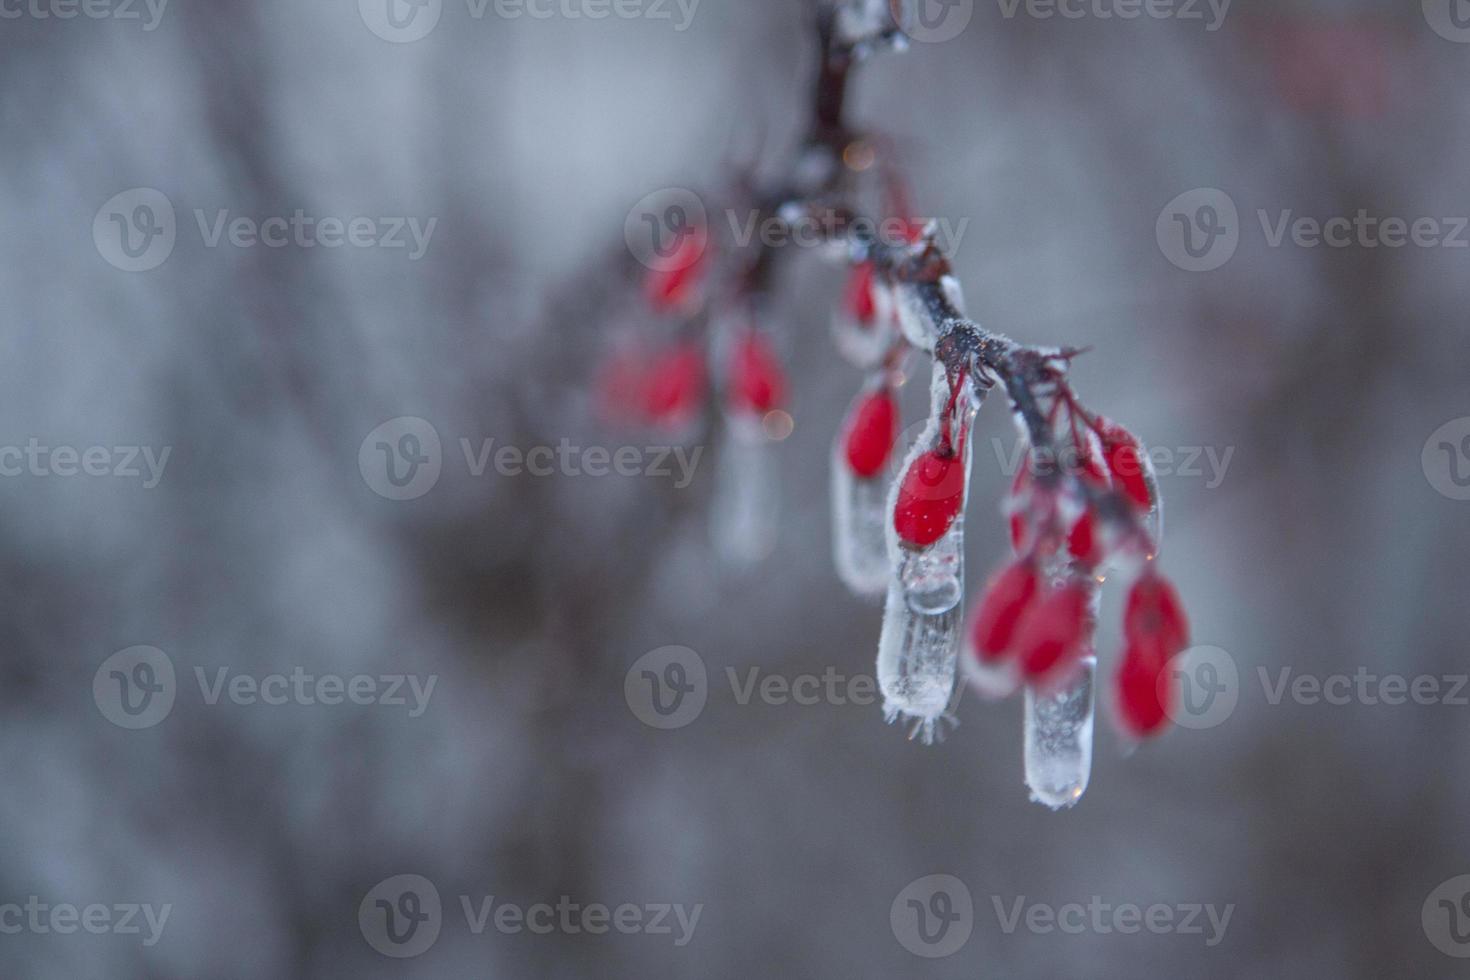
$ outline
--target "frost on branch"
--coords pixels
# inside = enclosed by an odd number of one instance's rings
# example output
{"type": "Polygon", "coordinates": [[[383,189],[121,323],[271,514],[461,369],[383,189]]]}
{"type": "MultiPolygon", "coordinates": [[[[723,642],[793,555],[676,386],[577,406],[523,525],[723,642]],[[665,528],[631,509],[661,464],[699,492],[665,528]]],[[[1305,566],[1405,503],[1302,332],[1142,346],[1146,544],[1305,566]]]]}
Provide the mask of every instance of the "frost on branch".
{"type": "MultiPolygon", "coordinates": [[[[983,698],[997,699],[1024,689],[1023,767],[1034,800],[1057,809],[1077,803],[1090,778],[1098,645],[1095,640],[1101,585],[1114,570],[1130,579],[1122,645],[1110,686],[1117,725],[1127,738],[1142,739],[1165,730],[1173,705],[1167,664],[1188,646],[1188,622],[1176,592],[1157,569],[1161,508],[1146,450],[1129,430],[1087,409],[1067,380],[1076,349],[1023,346],[967,317],[962,292],[933,223],[917,218],[891,141],[850,128],[843,114],[850,70],[864,55],[902,41],[888,0],[828,0],[817,5],[818,68],[807,137],[782,179],[765,185],[750,167],[723,193],[723,203],[762,222],[818,228],[825,250],[847,264],[847,277],[830,319],[837,352],[865,375],[832,443],[830,479],[835,561],[840,579],[855,593],[885,603],[876,667],[886,717],[932,743],[957,704],[961,674],[983,698]],[[1026,453],[999,509],[1014,550],[965,609],[964,531],[970,491],[971,435],[981,404],[997,390],[1008,403],[1026,453]],[[901,444],[898,390],[909,373],[908,360],[930,359],[930,403],[928,419],[909,445],[901,444]]],[[[790,431],[784,372],[759,311],[768,309],[779,250],[763,235],[736,243],[684,222],[669,256],[643,278],[643,302],[667,340],[641,360],[614,358],[605,389],[621,415],[672,431],[691,431],[704,419],[719,442],[713,528],[718,552],[733,565],[753,564],[778,543],[778,496],[768,443],[790,431]]]]}

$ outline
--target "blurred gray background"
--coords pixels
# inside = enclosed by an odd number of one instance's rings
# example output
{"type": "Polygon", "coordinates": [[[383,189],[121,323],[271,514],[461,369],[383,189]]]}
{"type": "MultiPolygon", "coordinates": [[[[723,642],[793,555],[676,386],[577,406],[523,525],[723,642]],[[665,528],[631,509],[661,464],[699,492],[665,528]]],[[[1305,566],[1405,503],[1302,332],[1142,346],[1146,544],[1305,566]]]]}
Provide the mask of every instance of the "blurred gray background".
{"type": "MultiPolygon", "coordinates": [[[[1468,415],[1465,248],[1270,245],[1256,215],[1448,217],[1470,213],[1469,46],[1437,32],[1417,3],[1234,3],[1218,31],[1182,18],[1039,18],[983,0],[958,38],[876,58],[856,76],[850,118],[903,146],[920,212],[970,221],[955,258],[974,318],[1027,342],[1093,346],[1073,372],[1086,401],[1161,447],[1233,449],[1223,480],[1165,474],[1166,564],[1192,611],[1195,641],[1227,649],[1241,669],[1240,705],[1221,726],[1172,734],[1125,759],[1102,702],[1092,787],[1077,809],[1057,815],[1026,801],[1017,702],[960,704],[960,727],[935,748],[908,742],[873,706],[737,703],[724,671],[870,673],[880,614],[844,593],[830,566],[827,447],[860,375],[833,357],[826,324],[842,275],[807,253],[785,266],[774,311],[793,379],[794,433],[777,447],[783,498],[781,538],[767,563],[737,576],[715,562],[706,533],[715,445],[685,490],[657,478],[470,475],[458,444],[643,446],[647,438],[598,426],[589,381],[602,357],[607,258],[635,201],[663,187],[718,187],[728,146],[762,132],[768,163],[779,163],[803,125],[812,54],[802,3],[703,0],[682,32],[679,19],[473,16],[463,0],[444,0],[440,23],[422,40],[393,44],[374,33],[355,0],[174,0],[161,14],[56,16],[51,0],[26,0],[0,18],[0,211],[5,225],[0,446],[172,447],[161,480],[24,470],[1,477],[0,902],[171,906],[160,936],[26,929],[0,936],[0,973],[15,978],[554,977],[1458,977],[1464,966],[1435,947],[1420,910],[1440,884],[1468,872],[1470,706],[1270,703],[1258,674],[1463,674],[1470,510],[1420,458],[1436,429],[1468,415]],[[458,898],[703,907],[690,943],[669,935],[472,932],[458,898]],[[428,249],[208,246],[194,215],[287,216],[437,218],[428,249]],[[207,703],[194,673],[263,676],[299,667],[311,675],[437,675],[428,706],[207,703]],[[1235,906],[1223,942],[1187,934],[1003,931],[994,908],[1025,902],[1235,906]],[[687,728],[661,732],[639,722],[623,699],[624,672],[647,650],[691,646],[710,668],[709,704],[687,728]],[[1240,207],[1241,245],[1226,265],[1198,274],[1171,265],[1155,240],[1155,220],[1178,193],[1221,188],[1240,207]],[[360,475],[358,450],[371,429],[399,415],[429,419],[444,441],[442,478],[422,498],[385,500],[360,475]],[[422,874],[445,903],[439,940],[414,959],[380,956],[359,929],[359,904],[381,880],[422,874]],[[943,960],[913,956],[890,928],[890,906],[909,882],[954,874],[974,895],[973,936],[943,960]],[[179,674],[172,712],[134,731],[108,721],[91,686],[107,657],[139,644],[164,650],[179,674]],[[155,188],[177,211],[177,245],[157,269],[127,272],[93,239],[94,220],[114,194],[155,188]]],[[[988,440],[1012,434],[1002,405],[981,412],[968,548],[975,582],[1005,555],[1001,474],[988,440]]],[[[1107,588],[1102,635],[1105,676],[1121,590],[1107,588]]]]}

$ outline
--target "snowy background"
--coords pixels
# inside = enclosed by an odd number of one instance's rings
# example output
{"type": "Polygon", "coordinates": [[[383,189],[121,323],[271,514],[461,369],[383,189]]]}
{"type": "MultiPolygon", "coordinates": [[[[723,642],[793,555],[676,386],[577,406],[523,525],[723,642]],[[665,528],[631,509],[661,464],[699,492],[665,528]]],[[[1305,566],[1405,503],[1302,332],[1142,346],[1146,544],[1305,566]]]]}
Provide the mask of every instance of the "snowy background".
{"type": "MultiPolygon", "coordinates": [[[[983,0],[960,36],[866,64],[856,79],[851,116],[904,146],[921,212],[970,221],[956,258],[974,317],[1021,340],[1095,346],[1073,375],[1087,401],[1160,447],[1232,450],[1224,477],[1165,475],[1167,565],[1192,611],[1195,641],[1226,649],[1241,671],[1239,707],[1217,728],[1177,732],[1125,759],[1102,706],[1092,787],[1077,810],[1054,816],[1025,799],[1017,702],[961,704],[959,729],[934,749],[910,743],[871,706],[737,703],[725,668],[785,676],[871,672],[879,611],[848,597],[832,574],[825,475],[830,438],[859,376],[832,356],[825,324],[841,275],[805,254],[785,269],[777,311],[793,377],[795,432],[777,448],[784,498],[780,543],[755,572],[731,576],[713,561],[706,533],[714,448],[687,489],[653,477],[473,476],[459,444],[621,446],[646,440],[596,425],[588,384],[602,351],[587,270],[619,247],[627,210],[650,191],[717,184],[728,146],[761,137],[773,163],[798,135],[811,63],[800,4],[706,0],[682,20],[505,17],[446,0],[436,29],[412,44],[380,39],[355,0],[185,0],[61,19],[64,0],[0,3],[1,446],[171,448],[161,478],[73,475],[62,459],[0,478],[0,828],[0,903],[170,905],[162,934],[0,933],[0,974],[11,978],[560,977],[1452,977],[1461,969],[1427,935],[1420,908],[1441,883],[1468,872],[1470,706],[1271,703],[1258,674],[1449,676],[1466,671],[1469,511],[1420,460],[1431,433],[1470,412],[1465,248],[1270,245],[1256,213],[1449,219],[1470,212],[1470,118],[1463,112],[1470,48],[1432,30],[1443,4],[1235,2],[1218,31],[1196,19],[1041,19],[983,0]],[[460,900],[703,905],[692,937],[471,931],[459,904],[460,900]],[[210,246],[196,218],[289,216],[438,219],[426,249],[210,246]],[[994,909],[1024,902],[1235,906],[1226,935],[1004,932],[994,909]],[[436,675],[428,706],[208,703],[195,678],[242,675],[436,675]],[[694,723],[673,732],[643,726],[624,702],[624,672],[642,654],[670,643],[694,648],[710,670],[710,700],[694,723]],[[1196,187],[1224,189],[1241,213],[1238,252],[1210,273],[1176,269],[1156,244],[1155,221],[1171,198],[1196,187]],[[445,445],[439,484],[415,501],[385,500],[360,475],[358,451],[371,429],[399,415],[429,419],[445,445]],[[405,873],[432,880],[445,908],[438,942],[413,959],[385,959],[359,930],[359,903],[382,880],[405,873]],[[974,896],[973,936],[953,957],[916,958],[890,928],[890,906],[910,881],[954,874],[974,896]],[[157,725],[129,731],[99,711],[92,680],[108,656],[139,644],[162,649],[178,673],[174,707],[157,725]],[[175,249],[157,269],[128,273],[93,223],[113,195],[142,186],[162,193],[177,213],[175,249]]],[[[969,530],[973,581],[1004,554],[1000,469],[984,449],[1012,428],[995,403],[982,412],[969,530]]],[[[1118,589],[1110,588],[1101,636],[1116,630],[1118,589]]]]}

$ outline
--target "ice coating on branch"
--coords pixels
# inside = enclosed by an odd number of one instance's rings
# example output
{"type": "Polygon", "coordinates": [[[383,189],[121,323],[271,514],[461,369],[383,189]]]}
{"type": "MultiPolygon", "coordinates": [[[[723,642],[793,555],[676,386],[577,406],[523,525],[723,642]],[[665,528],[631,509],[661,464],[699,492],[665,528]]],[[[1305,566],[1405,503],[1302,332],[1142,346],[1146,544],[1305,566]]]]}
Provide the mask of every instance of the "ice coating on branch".
{"type": "Polygon", "coordinates": [[[1040,689],[1027,685],[1024,709],[1024,761],[1026,782],[1033,800],[1055,810],[1073,806],[1082,798],[1090,779],[1094,718],[1096,657],[1088,656],[1083,658],[1073,675],[1061,686],[1040,689]]]}
{"type": "Polygon", "coordinates": [[[733,567],[748,566],[766,557],[774,547],[778,531],[779,499],[769,440],[762,427],[760,418],[748,412],[733,411],[726,414],[728,437],[717,457],[716,483],[711,510],[711,531],[717,553],[726,564],[733,567]]]}
{"type": "Polygon", "coordinates": [[[898,433],[898,406],[885,378],[879,377],[860,392],[834,442],[831,465],[834,561],[840,578],[856,595],[875,598],[883,594],[893,573],[887,549],[888,500],[889,488],[899,456],[895,443],[898,433]]]}
{"type": "Polygon", "coordinates": [[[884,699],[884,713],[886,721],[912,725],[912,735],[929,744],[935,740],[940,722],[947,715],[955,690],[957,664],[963,616],[959,606],[935,615],[916,612],[907,601],[897,580],[891,582],[887,592],[876,667],[877,680],[884,699]]]}
{"type": "MultiPolygon", "coordinates": [[[[932,353],[945,325],[935,320],[934,312],[925,304],[920,288],[910,283],[900,283],[893,288],[894,302],[901,332],[909,343],[921,350],[932,353]]],[[[959,282],[951,275],[944,275],[939,280],[938,286],[946,300],[955,311],[964,311],[963,291],[959,282]]]]}

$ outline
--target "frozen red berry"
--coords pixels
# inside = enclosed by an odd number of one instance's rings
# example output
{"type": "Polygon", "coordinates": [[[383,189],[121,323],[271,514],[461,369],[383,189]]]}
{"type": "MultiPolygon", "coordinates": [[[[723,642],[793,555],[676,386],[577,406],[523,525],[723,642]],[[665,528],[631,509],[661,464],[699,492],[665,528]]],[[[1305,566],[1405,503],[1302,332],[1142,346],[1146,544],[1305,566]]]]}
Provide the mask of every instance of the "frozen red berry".
{"type": "Polygon", "coordinates": [[[1148,646],[1156,648],[1157,655],[1165,661],[1187,648],[1189,641],[1189,629],[1188,620],[1176,590],[1167,580],[1150,568],[1133,585],[1128,595],[1124,617],[1124,632],[1129,646],[1148,646]]]}
{"type": "Polygon", "coordinates": [[[895,529],[902,540],[915,547],[926,547],[941,539],[953,524],[963,506],[965,476],[964,457],[953,449],[941,448],[924,452],[911,463],[900,484],[894,516],[895,529]]]}
{"type": "Polygon", "coordinates": [[[1012,563],[995,575],[988,584],[981,600],[971,633],[972,645],[983,660],[996,660],[1011,649],[1018,625],[1038,592],[1039,582],[1034,562],[1022,560],[1012,563]]]}
{"type": "Polygon", "coordinates": [[[688,421],[697,411],[703,397],[706,383],[705,359],[702,351],[694,343],[681,343],[660,355],[649,368],[644,383],[643,406],[648,417],[653,423],[664,426],[676,426],[688,421]]]}
{"type": "Polygon", "coordinates": [[[729,395],[732,403],[736,408],[762,414],[781,406],[785,398],[786,381],[783,368],[765,336],[759,331],[749,330],[735,345],[731,354],[729,395]]]}
{"type": "Polygon", "coordinates": [[[1068,536],[1068,549],[1070,554],[1081,563],[1090,567],[1096,564],[1101,556],[1101,550],[1094,512],[1089,508],[1083,512],[1073,524],[1068,536]]]}
{"type": "Polygon", "coordinates": [[[1032,680],[1064,671],[1080,653],[1087,636],[1090,615],[1088,590],[1081,582],[1071,582],[1061,587],[1049,590],[1031,605],[1018,626],[1014,644],[1024,675],[1032,680]]]}
{"type": "Polygon", "coordinates": [[[860,325],[867,326],[872,324],[876,316],[876,305],[873,292],[874,286],[874,264],[870,261],[855,264],[848,281],[843,301],[843,307],[847,314],[860,325]]]}
{"type": "Polygon", "coordinates": [[[1138,439],[1124,428],[1103,419],[1098,429],[1108,470],[1116,486],[1137,508],[1146,511],[1153,507],[1153,497],[1145,467],[1144,452],[1138,439]]]}
{"type": "Polygon", "coordinates": [[[846,432],[845,455],[848,466],[857,476],[867,479],[878,475],[885,467],[896,443],[899,432],[899,417],[898,406],[891,390],[885,387],[873,392],[860,401],[850,417],[846,432]]]}
{"type": "Polygon", "coordinates": [[[1130,643],[1124,650],[1115,680],[1118,720],[1125,731],[1136,738],[1145,738],[1159,733],[1167,724],[1171,706],[1172,690],[1164,681],[1164,674],[1170,658],[1160,658],[1157,651],[1146,646],[1130,643]]]}
{"type": "Polygon", "coordinates": [[[683,235],[668,259],[650,272],[645,282],[645,293],[649,303],[657,312],[675,311],[689,306],[696,297],[707,263],[707,235],[702,227],[683,235]]]}

